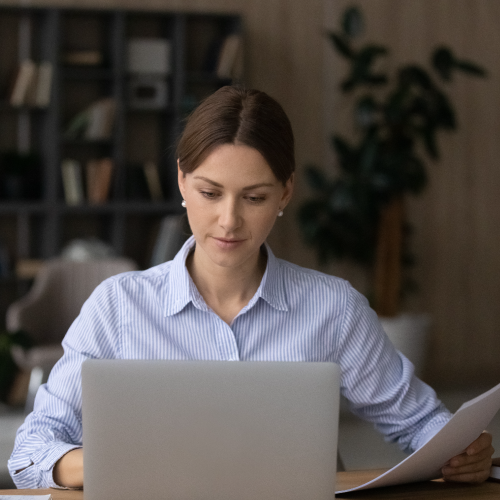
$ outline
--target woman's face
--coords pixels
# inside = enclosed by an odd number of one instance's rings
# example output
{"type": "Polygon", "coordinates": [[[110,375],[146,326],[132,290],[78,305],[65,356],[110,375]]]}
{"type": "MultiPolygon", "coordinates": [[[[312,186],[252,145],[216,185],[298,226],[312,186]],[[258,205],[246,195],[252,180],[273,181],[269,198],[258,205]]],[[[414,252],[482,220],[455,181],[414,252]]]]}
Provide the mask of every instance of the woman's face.
{"type": "Polygon", "coordinates": [[[179,169],[178,180],[181,193],[185,201],[189,222],[197,243],[196,251],[205,262],[227,268],[236,268],[247,265],[257,265],[260,248],[270,233],[279,211],[284,209],[292,195],[293,177],[284,185],[277,179],[266,161],[258,151],[248,146],[227,144],[219,147],[193,172],[184,175],[179,169]]]}

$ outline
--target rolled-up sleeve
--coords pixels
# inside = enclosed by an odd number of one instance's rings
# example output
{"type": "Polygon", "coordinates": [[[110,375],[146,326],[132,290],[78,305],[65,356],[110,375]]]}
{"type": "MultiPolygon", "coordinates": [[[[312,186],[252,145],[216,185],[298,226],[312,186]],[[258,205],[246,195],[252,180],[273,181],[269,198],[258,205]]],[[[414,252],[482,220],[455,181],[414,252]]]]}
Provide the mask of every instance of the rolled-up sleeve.
{"type": "Polygon", "coordinates": [[[81,370],[82,362],[88,358],[115,358],[119,356],[119,343],[120,331],[119,314],[113,277],[99,285],[84,305],[80,314],[68,331],[63,341],[64,355],[53,368],[46,384],[42,385],[37,393],[33,411],[18,430],[13,451],[8,464],[9,472],[18,488],[40,488],[57,487],[53,479],[53,467],[60,458],[71,450],[82,446],[81,370]]]}
{"type": "Polygon", "coordinates": [[[415,376],[413,364],[393,347],[382,328],[374,311],[369,307],[365,298],[349,286],[349,295],[343,316],[338,360],[343,369],[342,386],[343,395],[348,399],[352,411],[360,417],[374,423],[375,427],[384,435],[387,441],[396,442],[400,448],[408,452],[413,452],[424,444],[449,421],[452,416],[438,399],[434,390],[415,376]]]}

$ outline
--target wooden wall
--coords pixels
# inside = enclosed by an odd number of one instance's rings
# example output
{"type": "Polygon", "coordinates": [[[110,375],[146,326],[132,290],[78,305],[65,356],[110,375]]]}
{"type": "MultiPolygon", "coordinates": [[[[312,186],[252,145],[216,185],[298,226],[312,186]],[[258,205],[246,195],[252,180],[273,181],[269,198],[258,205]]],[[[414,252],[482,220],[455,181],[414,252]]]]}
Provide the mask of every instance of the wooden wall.
{"type": "MultiPolygon", "coordinates": [[[[361,5],[368,19],[368,37],[391,46],[393,61],[415,60],[424,63],[431,49],[438,43],[450,44],[461,55],[475,59],[489,69],[489,80],[458,78],[450,88],[451,97],[456,104],[460,127],[458,133],[441,137],[443,161],[431,166],[431,184],[425,194],[410,203],[411,217],[415,225],[414,247],[419,261],[415,274],[422,291],[413,299],[412,308],[431,313],[434,323],[428,375],[430,382],[447,385],[470,381],[498,381],[500,376],[500,255],[499,205],[500,169],[496,166],[500,155],[500,89],[498,68],[500,59],[500,2],[494,0],[319,0],[31,0],[32,5],[63,5],[94,8],[103,7],[201,11],[238,12],[244,17],[246,37],[246,61],[249,85],[265,90],[278,99],[289,114],[296,134],[298,167],[308,163],[326,164],[330,159],[327,138],[332,131],[349,128],[349,105],[336,90],[336,83],[344,68],[323,37],[324,28],[335,26],[344,7],[353,3],[361,5]]],[[[317,267],[313,254],[300,242],[294,213],[300,201],[307,193],[298,175],[295,199],[275,228],[270,240],[277,254],[301,265],[317,267]]],[[[363,288],[365,276],[355,269],[342,265],[333,265],[329,270],[352,279],[359,288],[363,288]]],[[[27,2],[3,0],[3,3],[18,4],[27,2]]]]}
{"type": "MultiPolygon", "coordinates": [[[[432,49],[439,44],[449,45],[461,56],[475,60],[487,68],[490,77],[486,80],[458,76],[449,87],[449,93],[455,105],[460,129],[455,133],[446,134],[440,138],[442,161],[430,165],[430,186],[424,194],[410,203],[411,218],[415,225],[414,246],[418,264],[415,275],[421,287],[416,307],[432,314],[433,322],[432,341],[427,377],[434,383],[446,385],[473,382],[499,383],[500,379],[500,196],[500,142],[498,138],[500,131],[500,4],[497,0],[357,0],[367,19],[367,39],[387,44],[391,49],[391,62],[415,61],[425,65],[432,49]]],[[[339,93],[326,93],[329,112],[328,129],[341,131],[349,128],[349,106],[339,93]]],[[[342,11],[352,1],[338,0],[326,4],[326,24],[336,28],[342,11]]],[[[327,85],[336,85],[345,67],[342,60],[331,52],[327,85]]]]}

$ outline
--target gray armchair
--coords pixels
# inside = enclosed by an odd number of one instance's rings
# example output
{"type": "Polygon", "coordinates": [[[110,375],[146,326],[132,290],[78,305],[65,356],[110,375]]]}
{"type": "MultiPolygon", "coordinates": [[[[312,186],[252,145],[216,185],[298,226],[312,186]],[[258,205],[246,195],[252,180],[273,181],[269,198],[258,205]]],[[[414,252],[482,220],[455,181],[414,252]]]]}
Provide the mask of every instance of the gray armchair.
{"type": "Polygon", "coordinates": [[[30,372],[30,380],[25,409],[27,413],[32,410],[35,396],[40,385],[45,382],[52,367],[63,354],[61,342],[70,325],[78,315],[83,304],[97,285],[107,278],[120,273],[137,269],[136,265],[132,260],[124,258],[112,258],[95,260],[77,261],[54,259],[47,262],[39,272],[29,293],[8,307],[6,320],[7,330],[14,331],[22,329],[29,333],[37,345],[27,351],[18,346],[12,349],[12,355],[17,365],[22,369],[30,372]]]}

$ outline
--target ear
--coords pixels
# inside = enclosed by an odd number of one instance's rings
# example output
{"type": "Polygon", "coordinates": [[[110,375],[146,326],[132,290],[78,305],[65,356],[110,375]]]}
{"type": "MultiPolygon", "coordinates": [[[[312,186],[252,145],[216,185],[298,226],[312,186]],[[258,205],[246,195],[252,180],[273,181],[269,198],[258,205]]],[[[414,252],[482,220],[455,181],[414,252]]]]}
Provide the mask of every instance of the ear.
{"type": "Polygon", "coordinates": [[[179,159],[177,159],[178,179],[178,183],[179,189],[183,198],[185,198],[185,174],[181,171],[179,161],[179,159]]]}
{"type": "Polygon", "coordinates": [[[285,184],[284,189],[280,203],[280,209],[283,210],[288,204],[291,198],[293,193],[294,183],[295,174],[293,172],[292,174],[285,184]]]}

